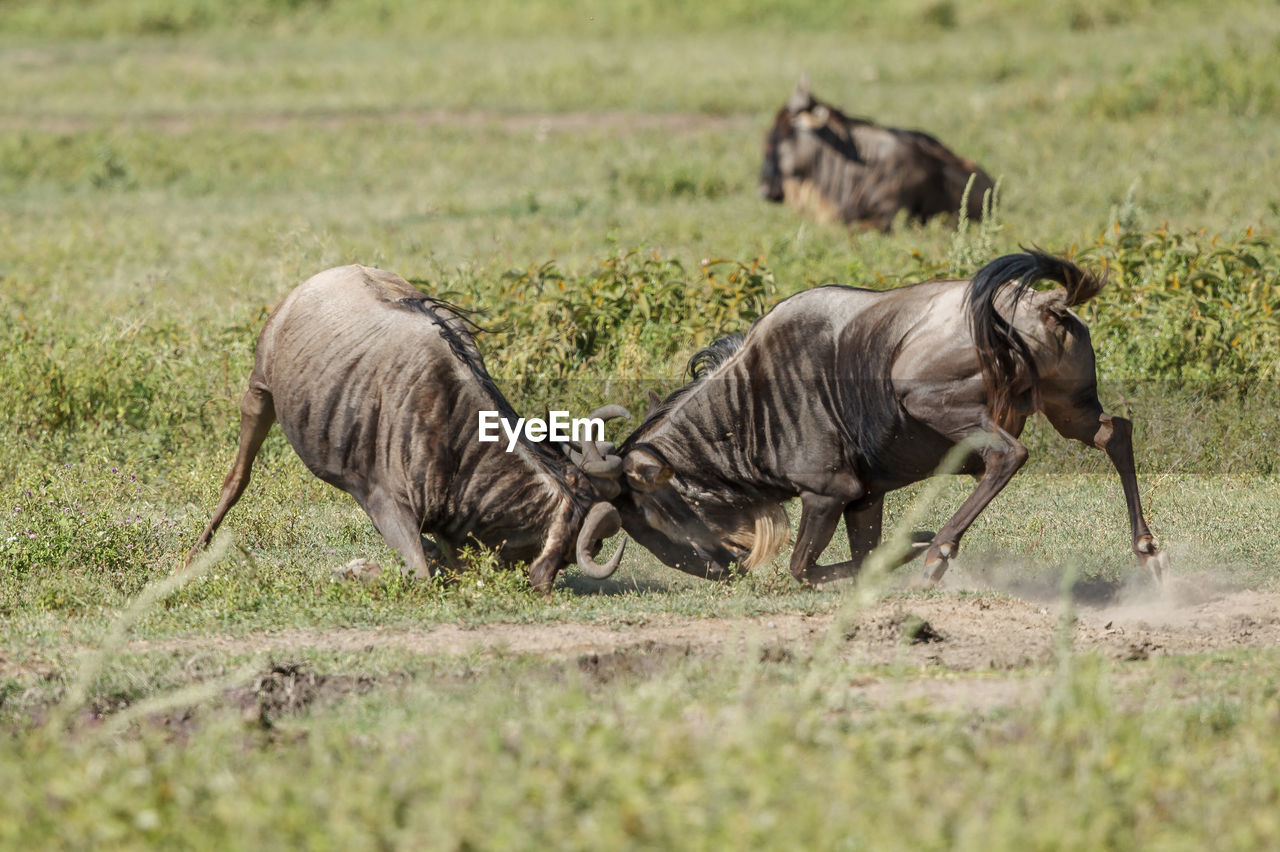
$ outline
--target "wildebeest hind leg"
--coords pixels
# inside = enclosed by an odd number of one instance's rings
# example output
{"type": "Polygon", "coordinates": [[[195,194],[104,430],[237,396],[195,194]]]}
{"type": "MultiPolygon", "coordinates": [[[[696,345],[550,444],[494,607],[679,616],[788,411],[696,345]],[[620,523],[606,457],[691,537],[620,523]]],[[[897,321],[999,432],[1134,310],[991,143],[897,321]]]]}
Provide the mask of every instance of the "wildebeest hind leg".
{"type": "Polygon", "coordinates": [[[265,388],[251,386],[241,400],[241,431],[236,459],[223,484],[219,502],[209,522],[186,557],[188,563],[207,544],[227,513],[240,498],[249,483],[252,465],[265,439],[276,419],[273,397],[265,388]]]}
{"type": "MultiPolygon", "coordinates": [[[[936,534],[926,554],[924,568],[925,583],[933,584],[939,581],[947,569],[949,561],[958,549],[960,539],[980,513],[1005,486],[1027,459],[1027,449],[1005,429],[997,428],[989,433],[984,446],[978,451],[984,462],[984,471],[975,489],[956,512],[936,534]]],[[[949,436],[958,441],[968,437],[983,437],[981,432],[970,436],[958,435],[949,436]]]]}

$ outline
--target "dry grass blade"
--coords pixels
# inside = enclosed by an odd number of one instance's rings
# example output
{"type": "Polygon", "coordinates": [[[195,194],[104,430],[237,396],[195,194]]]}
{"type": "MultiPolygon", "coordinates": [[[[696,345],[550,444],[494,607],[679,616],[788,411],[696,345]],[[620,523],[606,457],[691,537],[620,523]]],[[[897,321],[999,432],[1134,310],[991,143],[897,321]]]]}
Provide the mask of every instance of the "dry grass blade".
{"type": "Polygon", "coordinates": [[[134,722],[179,708],[196,706],[215,698],[227,691],[252,681],[261,672],[263,665],[261,659],[257,658],[252,662],[241,666],[224,676],[206,682],[194,684],[157,696],[137,702],[107,719],[99,730],[101,737],[109,737],[121,734],[134,722]]]}
{"type": "Polygon", "coordinates": [[[87,654],[78,668],[75,677],[63,698],[49,718],[48,728],[56,732],[64,728],[68,719],[86,701],[91,688],[101,675],[107,663],[121,648],[131,627],[153,606],[197,577],[202,575],[225,557],[233,542],[231,533],[223,533],[215,537],[209,548],[189,563],[168,576],[145,587],[116,618],[99,647],[87,654]]]}

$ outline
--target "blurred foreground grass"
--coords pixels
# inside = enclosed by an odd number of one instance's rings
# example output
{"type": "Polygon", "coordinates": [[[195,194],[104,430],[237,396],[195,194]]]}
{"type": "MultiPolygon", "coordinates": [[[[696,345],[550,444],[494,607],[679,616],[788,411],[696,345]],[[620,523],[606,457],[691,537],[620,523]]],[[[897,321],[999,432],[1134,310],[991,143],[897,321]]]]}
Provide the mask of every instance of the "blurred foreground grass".
{"type": "MultiPolygon", "coordinates": [[[[63,845],[340,845],[345,847],[682,848],[688,847],[947,849],[1270,847],[1279,838],[1280,756],[1273,730],[1280,715],[1275,649],[1118,666],[1092,657],[1063,657],[1057,671],[1015,676],[1016,699],[989,705],[992,676],[868,669],[807,652],[779,657],[748,648],[747,655],[706,657],[663,648],[634,649],[629,656],[549,662],[516,654],[497,658],[422,658],[395,652],[304,652],[286,665],[257,660],[258,673],[197,707],[169,706],[115,731],[80,714],[73,734],[47,729],[26,730],[0,740],[0,777],[9,792],[0,811],[0,840],[8,846],[63,845]],[[914,700],[910,686],[924,683],[951,702],[914,700]]],[[[129,659],[92,705],[104,718],[146,695],[139,682],[169,687],[218,678],[245,658],[185,654],[129,659]]]]}

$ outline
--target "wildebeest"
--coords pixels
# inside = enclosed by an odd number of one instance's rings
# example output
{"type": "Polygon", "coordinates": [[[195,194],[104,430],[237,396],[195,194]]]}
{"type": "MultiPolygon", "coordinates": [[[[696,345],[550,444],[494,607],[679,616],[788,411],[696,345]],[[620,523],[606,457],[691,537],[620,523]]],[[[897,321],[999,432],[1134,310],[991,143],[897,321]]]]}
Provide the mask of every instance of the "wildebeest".
{"type": "Polygon", "coordinates": [[[958,214],[971,176],[966,212],[970,220],[982,219],[984,195],[994,187],[991,178],[975,162],[958,156],[934,137],[919,131],[884,127],[865,119],[851,117],[811,96],[806,78],[802,78],[767,133],[760,179],[760,192],[768,201],[789,203],[826,221],[842,220],[845,224],[888,230],[898,212],[904,210],[911,220],[922,223],[939,214],[958,214]]]}
{"type": "MultiPolygon", "coordinates": [[[[584,440],[576,447],[521,438],[509,453],[502,444],[478,441],[480,411],[494,411],[513,424],[518,418],[489,376],[473,337],[475,325],[455,307],[427,296],[401,278],[386,271],[353,265],[323,271],[294,289],[271,314],[260,333],[248,389],[242,400],[239,451],[223,486],[217,508],[188,558],[203,547],[247,486],[253,461],[275,420],[310,472],[352,495],[414,576],[431,575],[443,564],[457,565],[456,552],[471,539],[495,550],[504,562],[527,561],[532,586],[548,592],[560,568],[575,560],[587,576],[609,577],[621,559],[622,547],[602,566],[593,557],[601,541],[620,529],[618,512],[608,501],[619,493],[620,458],[606,445],[584,440]]],[[[605,406],[592,417],[628,416],[619,406],[605,406]]]]}
{"type": "Polygon", "coordinates": [[[1097,295],[1103,281],[1072,263],[1035,250],[999,257],[967,280],[935,280],[884,292],[824,285],[781,301],[742,337],[722,339],[690,360],[694,380],[654,406],[622,446],[625,491],[617,501],[626,531],[668,565],[708,578],[723,578],[733,562],[747,568],[767,562],[785,544],[789,531],[781,502],[798,495],[802,510],[790,567],[797,580],[814,582],[854,575],[880,539],[884,493],[928,477],[957,443],[976,442],[959,469],[978,477],[977,487],[928,544],[923,570],[927,584],[940,580],[968,527],[1027,459],[1027,451],[1018,438],[1028,416],[1040,410],[1059,433],[1105,451],[1121,477],[1135,550],[1140,561],[1159,581],[1162,561],[1141,509],[1128,420],[1105,413],[1098,400],[1094,355],[1087,326],[1069,309],[1097,295]],[[851,560],[822,567],[817,564],[843,515],[850,538],[851,560]],[[1043,279],[1064,285],[1044,292],[1031,287],[1043,279]]]}

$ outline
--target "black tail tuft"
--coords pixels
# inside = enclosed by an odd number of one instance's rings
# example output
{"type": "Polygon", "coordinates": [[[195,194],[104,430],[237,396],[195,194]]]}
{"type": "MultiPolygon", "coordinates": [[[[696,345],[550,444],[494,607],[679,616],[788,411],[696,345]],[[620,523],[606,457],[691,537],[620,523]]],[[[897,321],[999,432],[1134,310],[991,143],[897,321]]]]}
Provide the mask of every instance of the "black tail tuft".
{"type": "Polygon", "coordinates": [[[1011,414],[1017,373],[1020,367],[1028,372],[1035,389],[1038,376],[1029,346],[1013,326],[996,309],[996,300],[1006,285],[1013,287],[1014,305],[1036,281],[1049,280],[1062,284],[1065,289],[1065,302],[1069,307],[1081,304],[1096,295],[1102,288],[1104,280],[1085,271],[1069,261],[1038,250],[1027,250],[1021,253],[1005,255],[984,266],[972,277],[968,297],[969,322],[991,403],[991,411],[997,423],[1003,424],[1011,414]]]}

